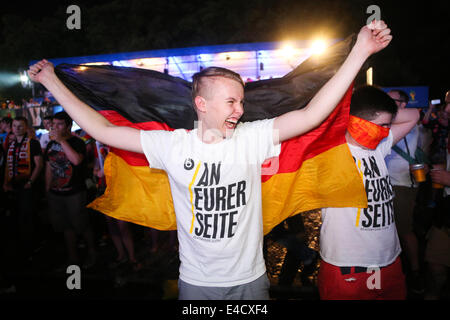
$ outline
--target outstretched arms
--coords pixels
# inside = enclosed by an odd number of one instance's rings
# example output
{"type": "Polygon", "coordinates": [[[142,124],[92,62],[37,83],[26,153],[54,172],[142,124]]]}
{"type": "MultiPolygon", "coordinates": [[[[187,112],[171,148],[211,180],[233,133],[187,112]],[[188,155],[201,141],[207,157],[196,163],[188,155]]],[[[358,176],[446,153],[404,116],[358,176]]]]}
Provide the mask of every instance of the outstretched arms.
{"type": "Polygon", "coordinates": [[[112,124],[101,115],[76,97],[58,78],[54,72],[53,64],[46,60],[42,60],[31,66],[28,71],[28,75],[32,81],[39,82],[43,85],[52,93],[55,98],[76,123],[98,141],[110,146],[125,150],[141,153],[143,152],[140,142],[140,131],[136,129],[128,127],[116,126],[112,124]]]}
{"type": "MultiPolygon", "coordinates": [[[[331,113],[342,98],[359,71],[363,64],[369,56],[383,49],[389,44],[392,39],[390,31],[382,20],[362,28],[359,33],[355,44],[345,61],[334,76],[322,87],[305,108],[289,112],[276,118],[274,124],[274,130],[278,130],[279,138],[280,142],[305,133],[320,125],[331,113]]],[[[275,145],[279,141],[274,141],[275,145]]]]}

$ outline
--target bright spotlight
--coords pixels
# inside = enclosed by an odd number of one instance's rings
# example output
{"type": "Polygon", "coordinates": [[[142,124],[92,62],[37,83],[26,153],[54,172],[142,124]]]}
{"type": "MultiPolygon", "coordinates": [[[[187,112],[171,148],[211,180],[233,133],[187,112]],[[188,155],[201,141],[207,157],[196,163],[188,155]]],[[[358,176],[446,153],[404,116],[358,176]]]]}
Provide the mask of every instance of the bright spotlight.
{"type": "Polygon", "coordinates": [[[21,74],[20,77],[21,82],[25,82],[28,81],[28,77],[24,74],[21,74]]]}
{"type": "Polygon", "coordinates": [[[294,55],[295,51],[295,50],[291,44],[285,44],[281,49],[281,51],[282,55],[286,58],[290,58],[294,55]]]}
{"type": "Polygon", "coordinates": [[[320,39],[318,39],[313,42],[310,48],[312,54],[319,55],[325,52],[327,46],[325,41],[320,39]]]}
{"type": "Polygon", "coordinates": [[[17,85],[19,82],[20,84],[20,75],[16,73],[6,72],[4,72],[0,71],[0,87],[5,88],[17,85]]]}
{"type": "Polygon", "coordinates": [[[28,76],[26,71],[23,71],[19,73],[19,78],[22,85],[25,88],[31,87],[31,82],[28,76]]]}

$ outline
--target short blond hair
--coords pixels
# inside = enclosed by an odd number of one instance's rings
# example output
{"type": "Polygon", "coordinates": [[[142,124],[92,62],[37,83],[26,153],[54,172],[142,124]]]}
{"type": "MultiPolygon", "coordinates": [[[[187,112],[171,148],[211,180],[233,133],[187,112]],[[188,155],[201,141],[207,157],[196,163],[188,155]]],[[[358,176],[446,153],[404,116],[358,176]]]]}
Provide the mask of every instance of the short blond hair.
{"type": "Polygon", "coordinates": [[[236,81],[241,84],[244,89],[245,85],[244,82],[239,74],[231,70],[225,68],[219,67],[208,67],[199,72],[194,74],[193,78],[192,89],[192,100],[194,100],[196,96],[200,95],[200,92],[205,85],[204,81],[206,78],[221,77],[227,78],[236,81]]]}

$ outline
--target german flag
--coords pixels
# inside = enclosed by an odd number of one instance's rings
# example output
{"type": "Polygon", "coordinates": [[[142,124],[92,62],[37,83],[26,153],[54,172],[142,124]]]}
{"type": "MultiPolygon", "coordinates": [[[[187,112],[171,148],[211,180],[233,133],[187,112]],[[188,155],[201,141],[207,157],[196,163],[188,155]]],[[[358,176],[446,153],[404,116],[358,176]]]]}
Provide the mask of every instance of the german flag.
{"type": "MultiPolygon", "coordinates": [[[[263,172],[271,174],[262,175],[263,219],[265,234],[285,219],[298,213],[324,207],[367,207],[367,201],[363,185],[345,140],[345,134],[348,122],[352,88],[350,88],[332,114],[317,128],[307,134],[282,142],[280,157],[266,161],[263,172]],[[277,172],[270,172],[267,168],[278,168],[277,172]]],[[[77,96],[114,124],[146,130],[158,130],[193,129],[196,116],[191,99],[191,82],[152,70],[107,66],[88,66],[61,64],[54,69],[63,83],[77,96]]],[[[105,194],[89,204],[91,208],[118,219],[161,230],[176,230],[176,222],[168,178],[164,171],[151,169],[144,155],[112,148],[106,160],[104,167],[107,184],[105,194]]],[[[334,75],[351,50],[355,37],[351,36],[328,49],[326,54],[316,58],[310,58],[284,77],[247,83],[245,89],[245,111],[241,121],[252,121],[275,117],[290,111],[303,108],[320,88],[334,75]]]]}

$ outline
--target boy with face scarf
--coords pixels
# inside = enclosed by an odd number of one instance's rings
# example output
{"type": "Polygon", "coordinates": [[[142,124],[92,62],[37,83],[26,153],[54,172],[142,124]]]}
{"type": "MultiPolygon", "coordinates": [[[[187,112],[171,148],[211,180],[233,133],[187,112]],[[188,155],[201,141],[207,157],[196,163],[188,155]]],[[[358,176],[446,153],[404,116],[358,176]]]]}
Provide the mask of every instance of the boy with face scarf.
{"type": "Polygon", "coordinates": [[[393,202],[394,194],[384,157],[390,153],[391,147],[404,137],[414,126],[419,118],[417,109],[404,109],[398,110],[394,100],[381,90],[370,86],[365,86],[355,90],[352,98],[350,110],[350,119],[346,135],[347,142],[355,162],[356,168],[360,174],[364,184],[368,201],[368,208],[322,208],[322,223],[320,242],[322,262],[319,274],[319,290],[321,299],[406,299],[406,293],[404,277],[399,256],[401,250],[394,218],[393,202]]]}

